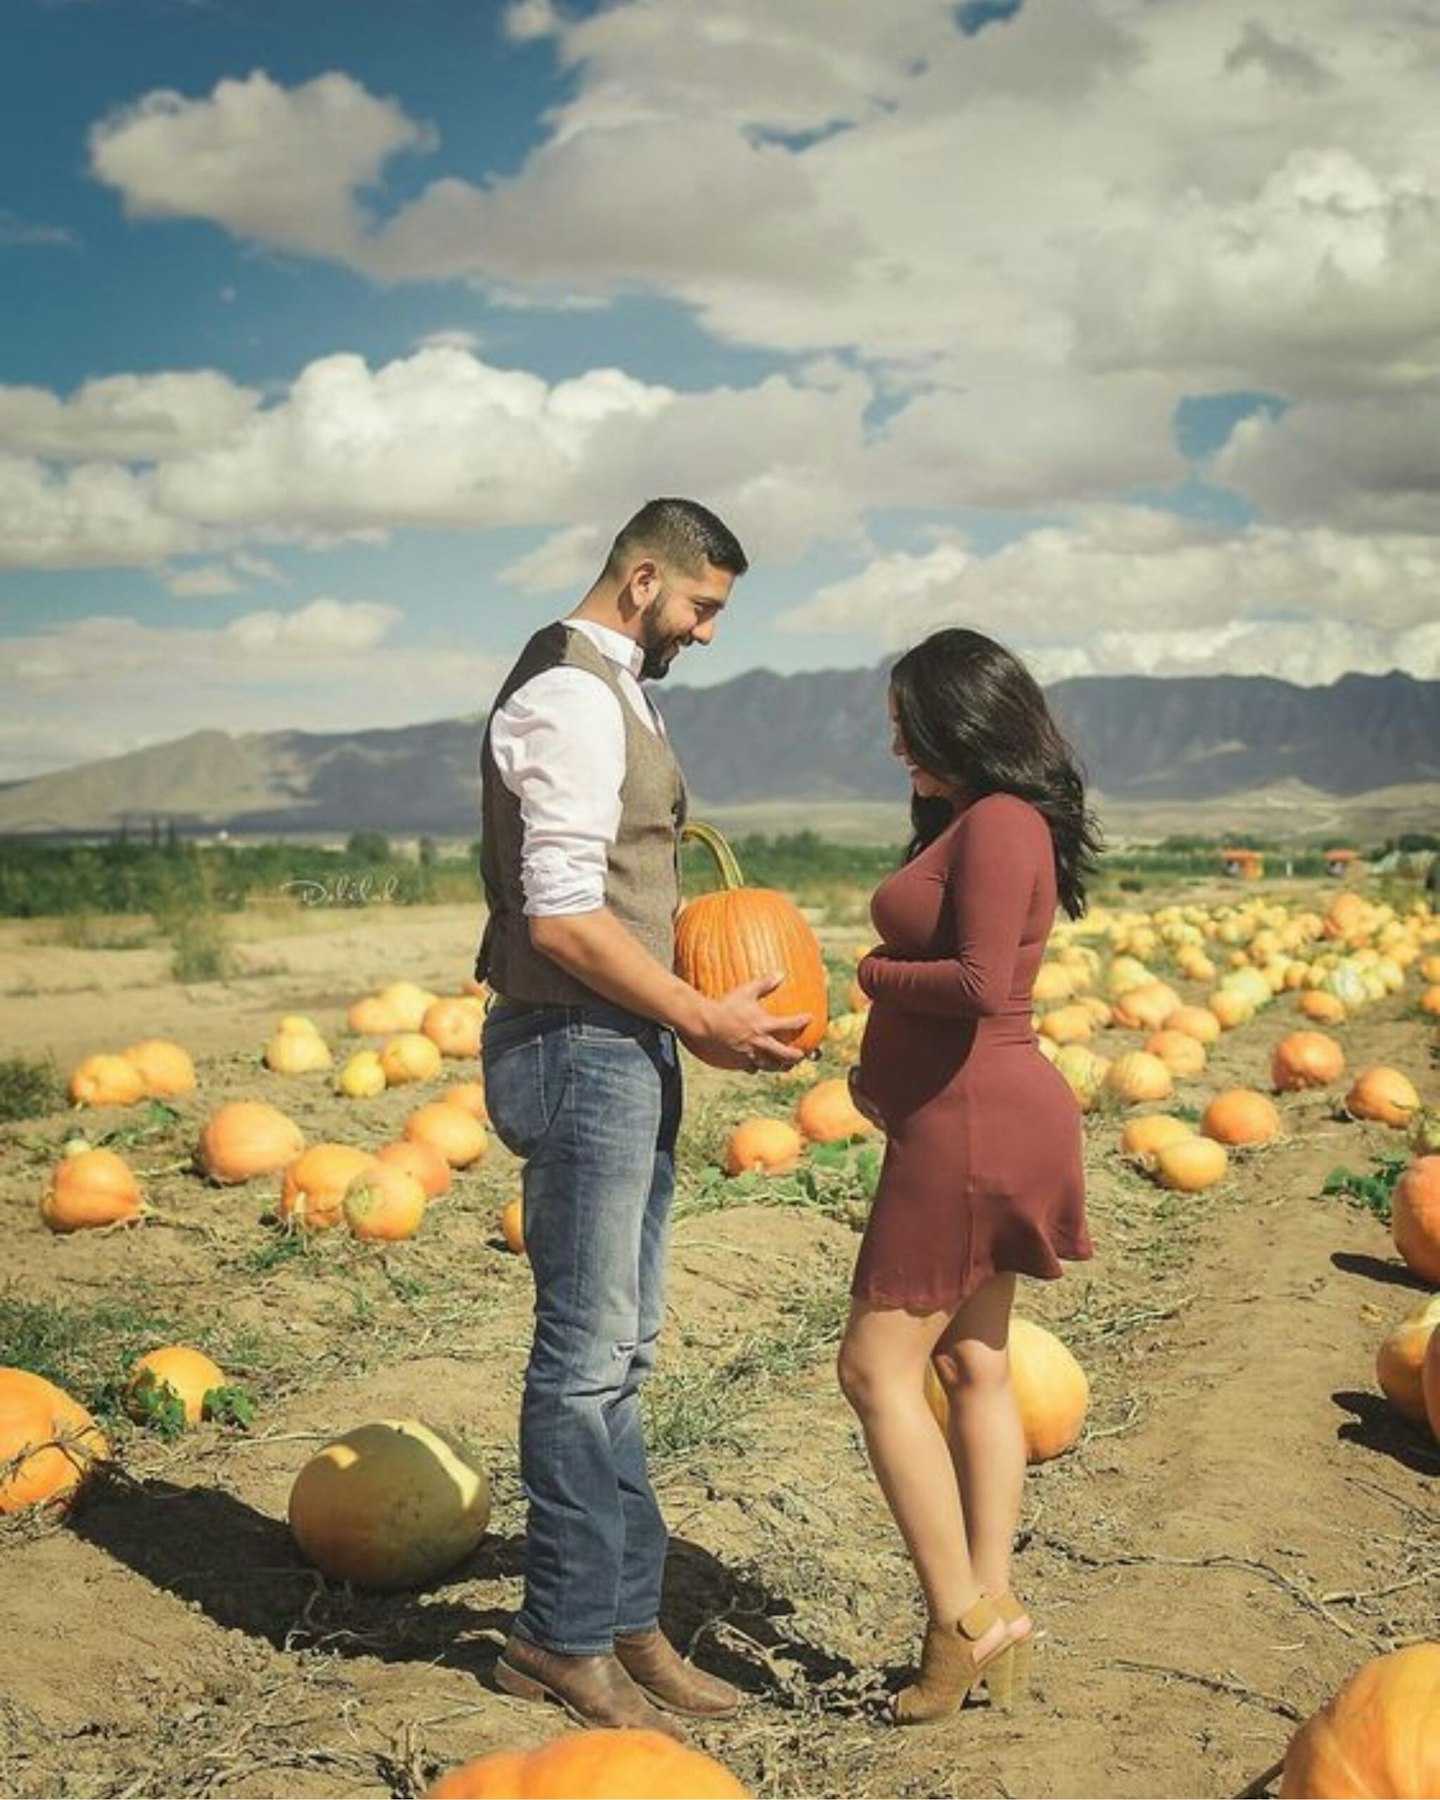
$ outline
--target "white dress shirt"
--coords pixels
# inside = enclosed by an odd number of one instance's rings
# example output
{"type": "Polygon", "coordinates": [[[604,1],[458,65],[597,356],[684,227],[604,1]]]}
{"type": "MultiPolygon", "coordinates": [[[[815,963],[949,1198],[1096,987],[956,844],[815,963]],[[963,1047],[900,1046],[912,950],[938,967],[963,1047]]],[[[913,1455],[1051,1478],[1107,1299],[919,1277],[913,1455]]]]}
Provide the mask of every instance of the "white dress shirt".
{"type": "MultiPolygon", "coordinates": [[[[618,836],[622,812],[621,791],[626,771],[625,724],[614,692],[587,670],[563,665],[543,671],[518,688],[491,721],[490,745],[501,780],[519,798],[523,833],[521,875],[527,916],[572,915],[603,907],[609,850],[618,836]]],[[[641,723],[652,732],[664,730],[638,679],[644,651],[632,638],[583,618],[564,621],[568,629],[583,633],[611,665],[622,693],[641,723]]]]}

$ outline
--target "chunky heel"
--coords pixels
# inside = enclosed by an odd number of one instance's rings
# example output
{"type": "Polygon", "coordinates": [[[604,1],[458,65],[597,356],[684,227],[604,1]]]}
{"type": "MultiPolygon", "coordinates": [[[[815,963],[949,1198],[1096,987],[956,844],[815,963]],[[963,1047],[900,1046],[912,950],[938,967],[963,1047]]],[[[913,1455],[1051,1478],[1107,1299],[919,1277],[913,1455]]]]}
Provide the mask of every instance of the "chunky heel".
{"type": "Polygon", "coordinates": [[[977,1645],[1003,1621],[994,1603],[983,1594],[964,1616],[952,1624],[927,1623],[918,1680],[900,1691],[893,1700],[892,1719],[899,1725],[922,1725],[945,1719],[956,1713],[970,1691],[995,1672],[1002,1685],[1005,1679],[996,1666],[1009,1660],[1011,1644],[1003,1635],[990,1652],[981,1657],[977,1645]]]}
{"type": "Polygon", "coordinates": [[[1028,1620],[1031,1628],[1021,1637],[1011,1639],[1006,1669],[1001,1677],[1002,1693],[989,1679],[987,1670],[986,1684],[992,1700],[998,1705],[1007,1709],[1027,1699],[1031,1691],[1033,1674],[1034,1626],[1025,1607],[1012,1592],[996,1597],[995,1608],[1009,1627],[1022,1620],[1028,1620]]]}
{"type": "Polygon", "coordinates": [[[1012,1644],[984,1665],[983,1682],[993,1705],[1002,1710],[1009,1711],[1015,1704],[1017,1672],[1016,1653],[1018,1646],[1012,1644]]]}

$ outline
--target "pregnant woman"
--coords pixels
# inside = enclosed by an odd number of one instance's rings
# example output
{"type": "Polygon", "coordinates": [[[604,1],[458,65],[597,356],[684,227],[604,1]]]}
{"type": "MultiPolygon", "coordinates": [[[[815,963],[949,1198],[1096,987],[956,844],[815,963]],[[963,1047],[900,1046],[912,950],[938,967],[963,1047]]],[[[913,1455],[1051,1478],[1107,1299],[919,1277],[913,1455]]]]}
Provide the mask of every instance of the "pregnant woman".
{"type": "Polygon", "coordinates": [[[1098,839],[1075,762],[1029,670],[1005,648],[971,630],[943,629],[898,661],[889,684],[894,750],[911,775],[913,835],[902,866],[874,892],[871,916],[881,944],[860,963],[858,981],[873,1002],[852,1087],[858,1104],[888,1133],[884,1169],[853,1277],[851,1314],[837,1364],[840,1383],[863,1428],[871,1462],[919,1577],[928,1617],[918,1677],[892,1700],[894,1722],[913,1725],[948,1717],[982,1679],[1001,1705],[1023,1684],[1034,1623],[1010,1586],[1010,1551],[1020,1512],[1026,1448],[1008,1366],[1008,1328],[1017,1275],[1058,1278],[1062,1259],[1088,1259],[1079,1111],[1066,1083],[1038,1050],[1031,1020],[1031,990],[1057,906],[1079,917],[1098,839]],[[925,1366],[932,1364],[948,1396],[949,1430],[943,1434],[924,1399],[925,1366]]]}

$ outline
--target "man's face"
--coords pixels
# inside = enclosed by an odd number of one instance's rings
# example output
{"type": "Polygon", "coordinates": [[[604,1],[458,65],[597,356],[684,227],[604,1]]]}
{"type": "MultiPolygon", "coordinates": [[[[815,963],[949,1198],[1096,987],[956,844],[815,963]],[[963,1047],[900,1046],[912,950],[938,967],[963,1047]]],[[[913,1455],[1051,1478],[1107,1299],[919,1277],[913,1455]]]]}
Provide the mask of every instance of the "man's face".
{"type": "Polygon", "coordinates": [[[640,676],[650,680],[664,680],[680,650],[693,643],[708,644],[734,584],[734,574],[706,563],[699,572],[689,572],[666,565],[653,564],[652,591],[641,614],[638,641],[645,653],[640,676]]]}

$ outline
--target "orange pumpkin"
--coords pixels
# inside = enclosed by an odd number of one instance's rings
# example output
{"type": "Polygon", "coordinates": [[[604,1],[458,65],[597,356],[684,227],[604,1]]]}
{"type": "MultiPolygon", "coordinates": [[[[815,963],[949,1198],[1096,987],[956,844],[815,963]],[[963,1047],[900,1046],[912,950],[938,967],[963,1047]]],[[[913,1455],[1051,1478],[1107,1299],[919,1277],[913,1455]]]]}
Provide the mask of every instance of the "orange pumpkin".
{"type": "Polygon", "coordinates": [[[631,1728],[609,1728],[567,1733],[537,1749],[493,1752],[446,1772],[428,1791],[427,1800],[621,1800],[743,1800],[749,1791],[718,1761],[657,1731],[631,1728]]]}
{"type": "Polygon", "coordinates": [[[707,997],[718,998],[738,985],[775,973],[784,978],[760,1003],[774,1015],[809,1014],[808,1023],[790,1040],[795,1047],[808,1051],[823,1042],[828,1018],[828,977],[816,936],[794,902],[778,891],[744,886],[739,865],[724,838],[710,826],[692,822],[683,827],[682,838],[701,842],[714,858],[721,880],[721,888],[688,901],[676,923],[675,967],[681,978],[707,997]]]}
{"type": "Polygon", "coordinates": [[[1153,1153],[1154,1175],[1161,1186],[1174,1191],[1201,1192],[1223,1180],[1228,1168],[1228,1153],[1224,1145],[1207,1136],[1193,1135],[1163,1144],[1153,1153]]]}
{"type": "MultiPolygon", "coordinates": [[[[1027,1461],[1034,1464],[1056,1457],[1077,1441],[1088,1409],[1089,1383],[1082,1366],[1057,1336],[1035,1322],[1012,1313],[1009,1335],[1010,1372],[1025,1438],[1027,1461]]],[[[944,1430],[948,1416],[948,1397],[931,1363],[925,1369],[925,1393],[933,1414],[944,1430]]]]}
{"type": "Polygon", "coordinates": [[[422,1020],[427,1010],[439,996],[433,991],[412,982],[402,980],[388,984],[378,992],[378,999],[397,1017],[401,1033],[420,1032],[422,1020]]]}
{"type": "Polygon", "coordinates": [[[462,997],[446,997],[435,1001],[423,1013],[420,1030],[435,1043],[444,1057],[474,1061],[479,1055],[484,1012],[473,1001],[462,997]]]}
{"type": "Polygon", "coordinates": [[[1272,1084],[1277,1091],[1290,1092],[1325,1086],[1339,1079],[1345,1068],[1344,1050],[1336,1040],[1321,1032],[1300,1031],[1288,1034],[1277,1042],[1272,1053],[1271,1068],[1272,1084]]]}
{"type": "Polygon", "coordinates": [[[1151,1034],[1144,1046],[1144,1051],[1162,1061],[1174,1077],[1183,1078],[1195,1076],[1202,1072],[1207,1062],[1206,1046],[1189,1033],[1172,1029],[1168,1026],[1151,1034]]]}
{"type": "Polygon", "coordinates": [[[1190,1138],[1195,1135],[1194,1127],[1187,1121],[1165,1114],[1146,1114],[1128,1121],[1121,1132],[1120,1147],[1123,1155],[1145,1162],[1166,1144],[1190,1138]]]}
{"type": "Polygon", "coordinates": [[[164,1099],[182,1097],[196,1091],[196,1071],[190,1055],[182,1046],[164,1039],[146,1039],[127,1048],[122,1055],[140,1071],[147,1096],[164,1099]]]}
{"type": "Polygon", "coordinates": [[[197,1150],[197,1163],[212,1182],[223,1185],[235,1185],[283,1169],[303,1152],[305,1145],[300,1127],[282,1111],[263,1102],[237,1101],[221,1106],[207,1121],[202,1130],[197,1150]]]}
{"type": "Polygon", "coordinates": [[[1440,1444],[1440,1330],[1431,1332],[1422,1366],[1421,1377],[1422,1399],[1429,1428],[1436,1441],[1440,1444]]]}
{"type": "Polygon", "coordinates": [[[1160,1058],[1144,1051],[1132,1051],[1115,1058],[1106,1071],[1103,1082],[1104,1089],[1124,1104],[1135,1104],[1143,1102],[1162,1102],[1170,1098],[1173,1092],[1173,1078],[1170,1070],[1160,1058]]]}
{"type": "Polygon", "coordinates": [[[84,1059],[71,1073],[67,1090],[70,1099],[75,1106],[129,1106],[137,1103],[146,1097],[146,1080],[137,1065],[122,1055],[99,1053],[84,1059]]]}
{"type": "Polygon", "coordinates": [[[1200,1132],[1222,1144],[1234,1147],[1256,1146],[1272,1142],[1281,1135],[1282,1121],[1277,1108],[1267,1096],[1253,1089],[1233,1088],[1216,1095],[1207,1106],[1201,1120],[1200,1132]]]}
{"type": "Polygon", "coordinates": [[[345,1189],[342,1214],[352,1236],[362,1241],[397,1242],[413,1237],[423,1222],[427,1205],[425,1190],[413,1174],[393,1164],[371,1159],[368,1166],[354,1177],[345,1189]]]}
{"type": "Polygon", "coordinates": [[[443,1091],[439,1098],[446,1103],[460,1106],[483,1124],[488,1123],[489,1119],[483,1080],[476,1079],[452,1084],[443,1091]]]}
{"type": "Polygon", "coordinates": [[[1381,1065],[1366,1069],[1356,1079],[1345,1099],[1346,1110],[1353,1118],[1382,1123],[1395,1128],[1404,1128],[1419,1108],[1420,1100],[1413,1083],[1400,1071],[1381,1065]]]}
{"type": "Polygon", "coordinates": [[[88,1228],[138,1222],[143,1212],[143,1201],[138,1179],[123,1158],[107,1148],[89,1148],[61,1158],[53,1168],[40,1203],[41,1220],[54,1232],[67,1233],[88,1228]]]}
{"type": "Polygon", "coordinates": [[[126,1410],[134,1418],[143,1420],[147,1416],[145,1396],[167,1391],[182,1404],[186,1425],[197,1425],[205,1415],[207,1394],[226,1385],[226,1375],[211,1358],[190,1347],[176,1345],[158,1348],[141,1356],[131,1368],[125,1391],[126,1410]]]}
{"type": "Polygon", "coordinates": [[[514,1197],[504,1204],[500,1217],[501,1232],[508,1249],[517,1254],[523,1254],[526,1248],[524,1232],[523,1201],[520,1197],[514,1197]]]}
{"type": "Polygon", "coordinates": [[[429,1143],[409,1139],[384,1145],[376,1154],[376,1160],[403,1169],[418,1180],[428,1200],[440,1199],[449,1191],[452,1180],[450,1165],[439,1151],[429,1143]]]}
{"type": "Polygon", "coordinates": [[[1113,1023],[1121,1028],[1145,1030],[1151,1032],[1161,1029],[1181,1004],[1179,995],[1165,982],[1151,979],[1129,987],[1115,998],[1113,1005],[1113,1023]]]}
{"type": "Polygon", "coordinates": [[[1424,1425],[1427,1421],[1423,1384],[1423,1368],[1430,1340],[1440,1319],[1440,1293],[1418,1306],[1387,1335],[1377,1350],[1376,1371],[1378,1384],[1390,1404],[1412,1422],[1424,1425]]]}
{"type": "Polygon", "coordinates": [[[397,1086],[429,1081],[439,1075],[442,1064],[441,1051],[434,1041],[417,1030],[402,1032],[388,1042],[380,1051],[380,1061],[388,1085],[397,1086]]]}
{"type": "Polygon", "coordinates": [[[1038,1034],[1056,1044],[1084,1043],[1094,1035],[1096,1024],[1090,1010],[1081,1003],[1060,1005],[1042,1017],[1036,1028],[1038,1034]]]}
{"type": "Polygon", "coordinates": [[[41,1504],[68,1506],[96,1463],[109,1458],[109,1445],[88,1411],[62,1390],[29,1370],[0,1367],[0,1516],[41,1504]]]}
{"type": "Polygon", "coordinates": [[[797,1167],[804,1152],[804,1141],[799,1130],[787,1121],[770,1118],[756,1118],[739,1122],[729,1135],[723,1153],[723,1166],[727,1175],[734,1176],[749,1172],[776,1174],[788,1173],[797,1167]]]}
{"type": "Polygon", "coordinates": [[[1207,1048],[1221,1037],[1221,1025],[1215,1013],[1207,1006],[1184,1005],[1172,1012],[1166,1022],[1166,1030],[1182,1032],[1194,1038],[1207,1048]]]}
{"type": "Polygon", "coordinates": [[[402,1015],[393,1007],[375,995],[365,995],[353,1003],[347,1012],[347,1027],[355,1034],[368,1036],[390,1036],[404,1029],[402,1015]]]}
{"type": "Polygon", "coordinates": [[[844,1078],[832,1077],[818,1082],[806,1090],[796,1105],[794,1116],[795,1123],[803,1137],[813,1142],[830,1143],[876,1132],[877,1127],[859,1111],[851,1097],[848,1083],[844,1078]]]}
{"type": "Polygon", "coordinates": [[[1363,1665],[1292,1737],[1285,1757],[1279,1792],[1283,1800],[1348,1800],[1353,1797],[1389,1796],[1397,1800],[1424,1800],[1440,1791],[1440,1643],[1418,1643],[1376,1658],[1363,1665]]]}
{"type": "Polygon", "coordinates": [[[327,1141],[310,1148],[287,1167],[276,1211],[279,1218],[294,1228],[310,1231],[333,1228],[341,1221],[346,1191],[355,1177],[369,1170],[375,1159],[372,1153],[352,1146],[327,1141]]]}
{"type": "Polygon", "coordinates": [[[1393,1189],[1391,1199],[1391,1233],[1396,1249],[1409,1267],[1430,1285],[1440,1285],[1440,1154],[1419,1157],[1407,1167],[1393,1189]]]}
{"type": "Polygon", "coordinates": [[[489,1148],[489,1137],[484,1125],[461,1107],[443,1100],[429,1103],[412,1112],[405,1123],[404,1134],[408,1141],[426,1143],[439,1153],[452,1168],[466,1168],[484,1158],[489,1148]]]}
{"type": "Polygon", "coordinates": [[[1297,1002],[1297,1010],[1310,1021],[1323,1024],[1341,1024],[1347,1019],[1347,1007],[1338,997],[1322,989],[1306,989],[1300,992],[1297,1002]]]}

